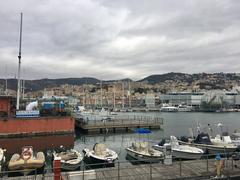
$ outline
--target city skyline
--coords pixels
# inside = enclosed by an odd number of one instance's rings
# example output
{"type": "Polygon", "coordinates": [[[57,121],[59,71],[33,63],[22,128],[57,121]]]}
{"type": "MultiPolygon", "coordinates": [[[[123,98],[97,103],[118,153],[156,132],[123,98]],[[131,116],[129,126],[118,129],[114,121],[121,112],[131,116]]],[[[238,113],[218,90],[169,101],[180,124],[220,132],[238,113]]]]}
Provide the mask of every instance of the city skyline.
{"type": "Polygon", "coordinates": [[[239,47],[240,43],[240,24],[238,20],[240,15],[239,10],[240,2],[234,1],[191,1],[187,0],[181,1],[174,0],[170,1],[109,1],[105,0],[71,1],[64,0],[60,2],[55,0],[47,1],[36,1],[22,2],[14,0],[0,2],[2,8],[0,25],[1,29],[0,40],[0,60],[1,66],[0,73],[1,77],[9,76],[13,77],[17,73],[20,12],[23,12],[23,35],[22,58],[23,77],[27,79],[82,77],[93,77],[106,80],[130,78],[134,80],[138,80],[153,74],[163,74],[169,72],[198,73],[205,72],[209,73],[220,72],[239,72],[240,66],[238,62],[240,55],[239,47]]]}

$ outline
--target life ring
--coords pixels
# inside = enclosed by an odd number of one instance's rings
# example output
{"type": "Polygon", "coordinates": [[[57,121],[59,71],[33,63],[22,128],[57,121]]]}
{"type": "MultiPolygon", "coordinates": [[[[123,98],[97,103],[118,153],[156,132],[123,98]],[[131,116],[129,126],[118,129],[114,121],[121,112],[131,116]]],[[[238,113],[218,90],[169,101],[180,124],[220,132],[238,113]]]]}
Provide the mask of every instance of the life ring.
{"type": "Polygon", "coordinates": [[[28,148],[27,148],[23,150],[22,154],[22,158],[25,160],[29,160],[31,158],[32,154],[30,149],[28,148]]]}

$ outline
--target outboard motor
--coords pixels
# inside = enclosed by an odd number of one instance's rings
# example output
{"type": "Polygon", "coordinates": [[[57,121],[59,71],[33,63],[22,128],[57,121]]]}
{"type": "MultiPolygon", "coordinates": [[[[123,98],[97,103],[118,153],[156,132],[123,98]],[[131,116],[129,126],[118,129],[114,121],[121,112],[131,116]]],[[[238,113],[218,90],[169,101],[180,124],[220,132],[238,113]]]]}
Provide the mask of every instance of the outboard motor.
{"type": "Polygon", "coordinates": [[[167,142],[165,141],[167,140],[163,139],[157,144],[160,146],[165,146],[163,145],[167,142]]]}
{"type": "Polygon", "coordinates": [[[179,138],[181,139],[180,140],[184,142],[188,142],[189,140],[187,136],[183,136],[179,138]]]}

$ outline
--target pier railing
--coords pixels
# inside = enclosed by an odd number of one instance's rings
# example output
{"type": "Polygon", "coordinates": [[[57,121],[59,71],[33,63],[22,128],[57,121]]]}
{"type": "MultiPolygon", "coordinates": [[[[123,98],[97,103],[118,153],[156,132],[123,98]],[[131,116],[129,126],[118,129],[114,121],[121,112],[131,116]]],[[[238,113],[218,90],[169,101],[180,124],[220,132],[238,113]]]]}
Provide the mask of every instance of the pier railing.
{"type": "Polygon", "coordinates": [[[161,128],[161,124],[162,126],[164,121],[162,117],[143,116],[131,115],[132,116],[127,115],[123,116],[114,116],[110,118],[108,117],[101,119],[103,120],[95,119],[94,118],[90,120],[86,119],[77,119],[76,117],[76,123],[77,127],[87,130],[102,129],[114,129],[114,130],[118,128],[133,128],[142,127],[159,128],[157,129],[161,128]]]}
{"type": "MultiPolygon", "coordinates": [[[[151,160],[147,163],[143,163],[137,160],[123,161],[119,161],[115,162],[114,167],[108,167],[107,164],[87,164],[83,163],[81,169],[77,171],[71,172],[62,172],[60,176],[64,179],[81,179],[79,180],[96,179],[102,180],[109,179],[123,180],[130,179],[141,179],[143,180],[148,179],[148,180],[161,179],[209,179],[212,177],[216,177],[217,173],[217,160],[214,158],[208,158],[211,156],[204,156],[203,159],[198,160],[184,161],[178,160],[177,162],[175,159],[171,165],[166,165],[162,162],[158,163],[151,163],[151,160]]],[[[224,155],[220,155],[222,156],[221,163],[222,161],[222,166],[220,170],[222,175],[226,178],[235,177],[240,177],[240,161],[224,155]]],[[[45,173],[41,174],[37,174],[37,171],[34,171],[35,174],[30,176],[23,176],[11,177],[12,180],[19,179],[27,179],[31,180],[40,179],[47,180],[54,179],[53,169],[45,169],[45,173]]],[[[0,177],[3,179],[7,179],[9,174],[17,172],[15,171],[4,171],[0,173],[0,177]]]]}

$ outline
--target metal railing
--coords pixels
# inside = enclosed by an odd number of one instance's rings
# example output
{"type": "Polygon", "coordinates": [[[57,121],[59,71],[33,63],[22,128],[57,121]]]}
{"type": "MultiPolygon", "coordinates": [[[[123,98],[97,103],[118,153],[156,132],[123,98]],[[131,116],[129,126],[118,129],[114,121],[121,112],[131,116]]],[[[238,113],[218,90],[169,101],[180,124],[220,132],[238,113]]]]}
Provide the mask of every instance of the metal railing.
{"type": "Polygon", "coordinates": [[[133,115],[135,116],[121,116],[112,118],[108,118],[101,120],[93,119],[89,120],[85,119],[79,119],[77,120],[80,126],[88,128],[93,127],[97,128],[98,127],[115,127],[127,125],[131,125],[144,126],[142,125],[151,126],[162,125],[164,121],[163,118],[158,117],[144,116],[137,116],[133,115]]]}
{"type": "MultiPolygon", "coordinates": [[[[191,179],[216,177],[216,166],[217,160],[214,158],[209,158],[213,156],[205,155],[202,159],[198,160],[193,160],[187,161],[177,160],[173,159],[173,163],[170,165],[164,165],[162,158],[159,163],[152,163],[151,161],[143,163],[142,161],[137,160],[121,161],[117,161],[111,166],[108,164],[103,163],[99,164],[90,164],[82,163],[81,169],[76,171],[70,172],[61,172],[61,176],[65,179],[73,179],[75,178],[84,180],[89,179],[114,179],[118,180],[125,179],[133,179],[131,178],[140,179],[181,179],[186,178],[191,179]]],[[[0,178],[6,179],[14,174],[18,173],[18,176],[11,178],[14,179],[27,179],[31,180],[42,179],[53,179],[54,177],[53,169],[47,167],[42,174],[38,174],[36,169],[32,170],[33,174],[27,177],[26,172],[30,170],[14,171],[4,171],[0,172],[0,178]]],[[[225,177],[238,176],[240,177],[240,161],[235,160],[231,157],[225,155],[227,154],[222,154],[222,160],[224,161],[222,169],[221,168],[222,173],[225,177]]]]}

